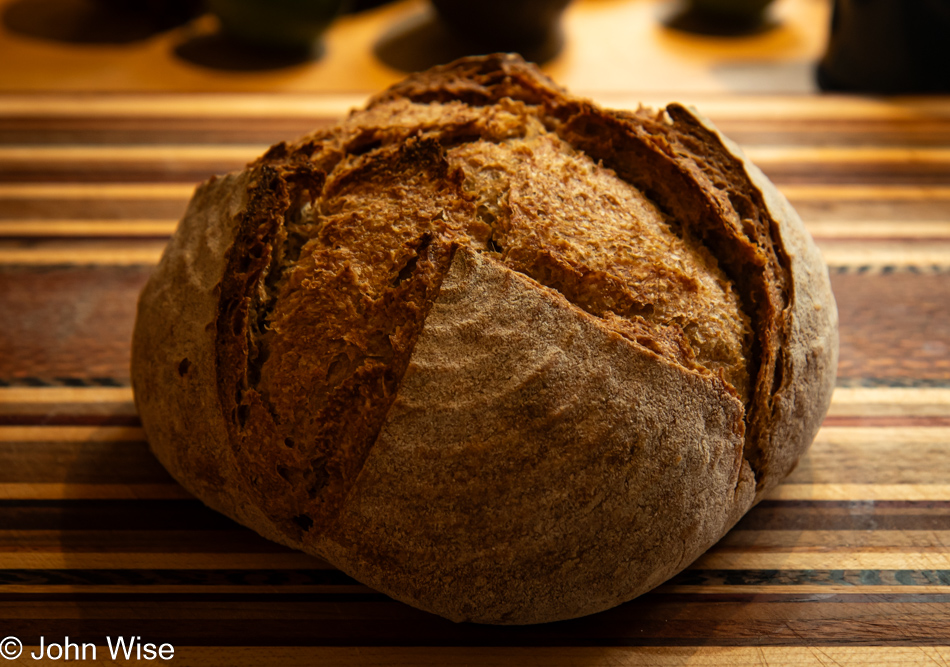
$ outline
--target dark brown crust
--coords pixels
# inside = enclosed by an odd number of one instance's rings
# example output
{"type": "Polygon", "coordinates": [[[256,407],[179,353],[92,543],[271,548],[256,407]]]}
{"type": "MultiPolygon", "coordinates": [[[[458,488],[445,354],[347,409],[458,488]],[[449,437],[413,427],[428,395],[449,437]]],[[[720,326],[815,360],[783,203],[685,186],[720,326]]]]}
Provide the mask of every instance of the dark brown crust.
{"type": "Polygon", "coordinates": [[[397,598],[455,619],[503,623],[539,622],[589,613],[638,595],[689,563],[789,472],[814,435],[830,400],[837,351],[836,316],[826,270],[799,219],[770,183],[707,120],[676,104],[663,111],[610,112],[568,95],[515,56],[467,59],[408,78],[334,128],[275,147],[241,174],[201,188],[140,302],[132,360],[136,398],[152,447],[177,478],[206,502],[276,540],[314,553],[397,598]],[[599,400],[607,385],[622,405],[599,400]],[[637,250],[617,240],[639,237],[637,250]]]}
{"type": "Polygon", "coordinates": [[[747,408],[746,455],[756,475],[760,495],[778,483],[788,471],[771,472],[759,441],[767,437],[772,415],[772,395],[783,383],[782,351],[786,346],[786,323],[782,322],[788,303],[789,264],[777,226],[760,192],[745,173],[742,162],[724,147],[719,135],[681,105],[672,104],[659,117],[644,109],[635,113],[603,111],[591,103],[568,96],[538,73],[527,71],[511,56],[489,56],[487,60],[438,69],[410,78],[374,99],[375,105],[399,96],[418,101],[441,101],[457,95],[472,104],[490,104],[506,97],[544,106],[553,129],[569,143],[615,170],[621,177],[643,190],[690,234],[701,240],[736,284],[754,332],[750,347],[751,396],[747,408]]]}
{"type": "Polygon", "coordinates": [[[425,227],[425,199],[431,207],[441,189],[443,198],[460,201],[459,192],[453,192],[441,148],[432,142],[414,140],[393,146],[369,160],[335,170],[332,179],[320,171],[286,167],[286,162],[266,159],[252,169],[259,176],[226,269],[217,328],[218,389],[236,462],[244,469],[255,471],[254,501],[290,534],[322,529],[335,516],[377,435],[449,259],[450,241],[447,229],[425,227]],[[369,183],[377,185],[400,182],[416,192],[418,223],[408,229],[414,236],[367,234],[367,239],[348,240],[338,237],[361,233],[345,203],[369,183]],[[356,244],[375,254],[386,249],[387,240],[393,252],[402,252],[382,275],[382,290],[366,286],[374,279],[357,275],[349,265],[351,247],[356,244]],[[321,202],[339,202],[338,210],[327,214],[319,231],[285,223],[293,205],[320,197],[321,202]],[[294,244],[293,235],[314,236],[294,244]]]}

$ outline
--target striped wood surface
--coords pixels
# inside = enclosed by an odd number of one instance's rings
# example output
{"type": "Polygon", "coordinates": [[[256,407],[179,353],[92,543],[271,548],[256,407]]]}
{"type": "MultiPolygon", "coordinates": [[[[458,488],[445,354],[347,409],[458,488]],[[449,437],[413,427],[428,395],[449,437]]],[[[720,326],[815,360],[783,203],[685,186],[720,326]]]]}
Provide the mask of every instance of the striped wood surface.
{"type": "Polygon", "coordinates": [[[712,98],[697,101],[724,131],[740,142],[796,205],[829,261],[841,319],[841,360],[835,401],[813,448],[785,484],[688,570],[648,595],[593,617],[544,626],[505,628],[453,624],[396,603],[346,577],[323,562],[274,545],[203,507],[175,484],[148,453],[129,389],[128,351],[136,298],[198,179],[241,166],[268,144],[331,122],[360,100],[348,97],[0,96],[0,495],[0,635],[14,635],[35,646],[40,636],[102,642],[106,635],[133,634],[176,645],[176,664],[504,665],[679,664],[815,665],[950,664],[950,270],[950,99],[878,101],[849,98],[712,98]]]}

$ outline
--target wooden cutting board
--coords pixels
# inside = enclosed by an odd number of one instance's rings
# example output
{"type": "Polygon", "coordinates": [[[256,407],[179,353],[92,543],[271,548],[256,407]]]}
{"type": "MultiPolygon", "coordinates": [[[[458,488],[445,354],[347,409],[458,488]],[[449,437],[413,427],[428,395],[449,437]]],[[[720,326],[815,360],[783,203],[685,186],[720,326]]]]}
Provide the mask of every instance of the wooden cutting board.
{"type": "Polygon", "coordinates": [[[274,545],[202,506],[173,482],[147,451],[129,388],[129,344],[137,297],[198,180],[245,164],[271,143],[331,122],[359,100],[313,96],[171,96],[6,95],[0,106],[0,636],[16,636],[28,646],[64,640],[97,642],[99,660],[107,656],[106,637],[134,636],[175,646],[175,664],[387,665],[788,664],[950,664],[950,98],[880,101],[832,97],[709,97],[702,108],[758,162],[798,208],[829,262],[841,320],[841,364],[833,407],[810,453],[782,486],[685,572],[640,599],[592,617],[542,626],[496,627],[451,623],[389,600],[319,561],[274,545]]]}

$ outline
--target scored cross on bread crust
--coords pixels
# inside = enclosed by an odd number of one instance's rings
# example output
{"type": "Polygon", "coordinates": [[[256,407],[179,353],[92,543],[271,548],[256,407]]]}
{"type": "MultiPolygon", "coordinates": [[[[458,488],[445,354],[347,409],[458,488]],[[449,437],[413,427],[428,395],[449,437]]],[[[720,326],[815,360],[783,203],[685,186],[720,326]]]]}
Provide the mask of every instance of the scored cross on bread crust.
{"type": "Polygon", "coordinates": [[[592,613],[640,594],[687,566],[788,473],[811,442],[830,401],[837,355],[837,318],[825,266],[797,216],[767,179],[703,118],[678,104],[658,111],[613,112],[568,95],[516,56],[472,57],[410,77],[333,127],[275,147],[242,172],[201,186],[140,301],[132,355],[136,399],[152,448],[176,478],[208,504],[278,541],[315,554],[392,596],[453,619],[503,623],[541,622],[592,613]]]}

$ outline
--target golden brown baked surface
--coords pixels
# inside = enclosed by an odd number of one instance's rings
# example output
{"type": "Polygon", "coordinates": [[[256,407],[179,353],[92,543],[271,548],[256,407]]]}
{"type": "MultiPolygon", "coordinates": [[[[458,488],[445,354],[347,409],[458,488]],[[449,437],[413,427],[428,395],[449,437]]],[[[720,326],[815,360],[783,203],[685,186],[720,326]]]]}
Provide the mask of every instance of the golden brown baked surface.
{"type": "Polygon", "coordinates": [[[316,554],[386,593],[457,620],[524,623],[572,617],[612,606],[649,589],[689,564],[790,470],[813,438],[829,402],[837,356],[836,315],[824,265],[796,215],[770,183],[700,116],[676,104],[662,111],[610,112],[567,94],[513,55],[467,59],[408,78],[334,127],[273,148],[242,172],[202,185],[141,299],[132,354],[136,399],[152,448],[173,474],[205,502],[274,539],[316,554]]]}

